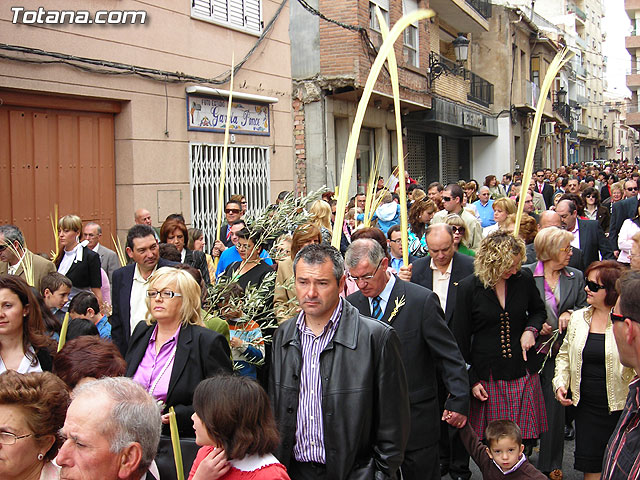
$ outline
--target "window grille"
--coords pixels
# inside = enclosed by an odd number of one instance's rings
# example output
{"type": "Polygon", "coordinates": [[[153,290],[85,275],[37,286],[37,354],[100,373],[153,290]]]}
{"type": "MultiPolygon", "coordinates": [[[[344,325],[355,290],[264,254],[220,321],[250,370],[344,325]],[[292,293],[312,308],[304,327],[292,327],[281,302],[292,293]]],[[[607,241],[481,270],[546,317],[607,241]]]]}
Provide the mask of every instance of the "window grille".
{"type": "MultiPolygon", "coordinates": [[[[212,247],[215,239],[215,232],[217,217],[217,204],[223,149],[222,145],[193,142],[190,145],[190,172],[191,212],[193,225],[203,231],[205,241],[208,248],[212,247]]],[[[268,147],[258,146],[228,146],[227,171],[224,193],[225,202],[234,194],[240,194],[246,197],[248,210],[246,214],[255,215],[262,211],[269,205],[270,193],[270,164],[268,147]]],[[[219,207],[224,209],[224,204],[219,207]]]]}

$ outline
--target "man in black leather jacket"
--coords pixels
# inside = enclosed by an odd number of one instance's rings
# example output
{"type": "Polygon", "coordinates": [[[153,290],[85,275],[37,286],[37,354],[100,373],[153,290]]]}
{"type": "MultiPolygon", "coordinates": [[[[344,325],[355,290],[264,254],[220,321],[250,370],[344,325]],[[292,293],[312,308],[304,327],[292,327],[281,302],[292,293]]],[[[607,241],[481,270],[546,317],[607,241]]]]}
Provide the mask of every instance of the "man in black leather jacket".
{"type": "Polygon", "coordinates": [[[286,466],[292,479],[396,479],[409,436],[410,416],[407,382],[401,358],[399,340],[393,328],[379,321],[360,315],[355,307],[339,297],[344,285],[344,264],[340,253],[330,246],[309,245],[300,251],[294,261],[295,286],[302,313],[280,325],[273,338],[273,354],[269,390],[272,403],[281,436],[281,444],[276,452],[278,459],[286,466]]]}

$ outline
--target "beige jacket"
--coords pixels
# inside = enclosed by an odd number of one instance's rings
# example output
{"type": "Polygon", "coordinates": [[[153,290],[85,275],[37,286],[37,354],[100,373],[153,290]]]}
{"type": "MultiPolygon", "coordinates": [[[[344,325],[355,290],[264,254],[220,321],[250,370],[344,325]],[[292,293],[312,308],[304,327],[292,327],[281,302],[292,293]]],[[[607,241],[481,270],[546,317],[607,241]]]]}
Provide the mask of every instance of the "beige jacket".
{"type": "MultiPolygon", "coordinates": [[[[560,386],[570,389],[572,393],[572,401],[574,406],[578,404],[580,399],[580,390],[582,359],[582,353],[588,337],[593,309],[594,308],[590,306],[574,312],[571,317],[565,338],[556,358],[555,373],[552,383],[555,393],[560,386]]],[[[621,364],[613,332],[612,323],[608,320],[605,335],[606,384],[609,412],[623,410],[628,392],[628,386],[635,374],[633,369],[625,367],[621,364]]]]}
{"type": "Polygon", "coordinates": [[[279,262],[276,277],[274,299],[274,308],[278,325],[295,315],[299,309],[293,282],[294,273],[293,270],[293,261],[290,257],[279,262]]]}

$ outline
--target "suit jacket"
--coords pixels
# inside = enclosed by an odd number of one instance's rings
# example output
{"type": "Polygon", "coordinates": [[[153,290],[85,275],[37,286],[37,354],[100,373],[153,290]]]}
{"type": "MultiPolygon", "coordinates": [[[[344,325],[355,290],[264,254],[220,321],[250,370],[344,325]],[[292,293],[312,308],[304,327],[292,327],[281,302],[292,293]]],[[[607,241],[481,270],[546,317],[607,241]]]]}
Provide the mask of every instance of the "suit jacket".
{"type": "Polygon", "coordinates": [[[586,220],[578,219],[580,248],[583,254],[583,272],[592,262],[600,260],[598,253],[602,254],[602,260],[616,260],[612,248],[597,220],[586,220]]]}
{"type": "MultiPolygon", "coordinates": [[[[118,348],[123,356],[125,356],[131,335],[130,324],[131,309],[130,311],[131,290],[133,283],[133,278],[136,264],[133,263],[116,270],[113,275],[112,292],[112,314],[110,321],[112,328],[112,341],[118,348]]],[[[160,258],[158,264],[158,268],[174,265],[176,263],[160,258]]]]}
{"type": "MultiPolygon", "coordinates": [[[[82,249],[82,261],[75,259],[71,265],[65,276],[71,280],[73,287],[77,289],[102,288],[102,283],[100,259],[99,255],[85,246],[82,249]]],[[[60,257],[60,262],[55,266],[59,267],[62,257],[60,257]]]]}
{"type": "MultiPolygon", "coordinates": [[[[33,274],[34,288],[40,293],[40,284],[43,277],[49,273],[57,271],[55,265],[50,261],[38,255],[33,254],[30,250],[26,250],[25,254],[25,258],[28,256],[31,260],[33,274]]],[[[15,274],[26,281],[25,274],[22,262],[18,267],[15,274]]],[[[8,262],[0,262],[0,274],[6,274],[8,271],[8,262]]]]}
{"type": "MultiPolygon", "coordinates": [[[[221,334],[197,325],[188,325],[182,327],[179,334],[176,352],[169,382],[165,407],[162,413],[167,413],[169,408],[173,406],[175,410],[180,436],[195,437],[191,416],[194,412],[192,405],[194,391],[199,382],[216,374],[227,373],[232,373],[231,353],[228,342],[221,334]]],[[[149,325],[142,321],[135,327],[125,359],[127,363],[126,377],[133,377],[146,352],[150,338],[155,328],[155,324],[149,325]]],[[[164,433],[168,433],[168,425],[164,425],[164,433]]]]}
{"type": "Polygon", "coordinates": [[[534,188],[536,192],[541,193],[543,197],[546,206],[545,209],[548,209],[553,203],[553,199],[554,189],[549,183],[545,182],[543,184],[543,191],[539,192],[538,187],[538,183],[534,181],[534,188]]]}
{"type": "Polygon", "coordinates": [[[541,194],[536,190],[534,190],[533,193],[532,197],[534,205],[535,211],[538,212],[542,212],[542,211],[546,210],[545,200],[543,195],[541,194]]]}
{"type": "Polygon", "coordinates": [[[114,271],[121,267],[121,265],[116,252],[105,247],[101,244],[99,244],[96,252],[100,258],[100,263],[102,268],[106,273],[109,279],[110,285],[112,282],[112,275],[114,271]]]}
{"type": "Polygon", "coordinates": [[[185,258],[184,263],[198,269],[200,272],[207,286],[211,283],[211,279],[210,279],[206,257],[203,252],[199,251],[194,251],[190,250],[185,247],[185,258]]]}
{"type": "MultiPolygon", "coordinates": [[[[474,258],[469,256],[455,252],[452,261],[453,262],[447,295],[447,300],[445,308],[444,317],[447,325],[450,325],[456,303],[457,283],[467,276],[473,274],[474,270],[474,258]]],[[[433,291],[433,272],[430,266],[431,261],[431,257],[427,256],[417,260],[413,264],[412,271],[411,282],[422,286],[433,291]]]]}
{"type": "Polygon", "coordinates": [[[612,207],[612,212],[610,221],[609,236],[608,237],[612,251],[619,250],[618,243],[618,235],[621,227],[624,222],[624,220],[632,218],[638,215],[638,201],[636,197],[633,197],[613,203],[612,207]]]}
{"type": "MultiPolygon", "coordinates": [[[[440,413],[437,394],[436,366],[442,371],[442,377],[449,395],[445,405],[446,409],[467,415],[469,406],[469,387],[466,367],[453,335],[444,322],[443,314],[437,295],[421,286],[396,278],[382,319],[384,323],[391,324],[398,334],[402,358],[407,378],[411,411],[411,429],[407,450],[413,450],[435,444],[439,441],[440,413]],[[396,300],[405,298],[405,303],[392,318],[391,316],[395,309],[396,300]]],[[[369,299],[359,291],[347,297],[348,301],[359,310],[361,315],[371,316],[369,299]]]]}

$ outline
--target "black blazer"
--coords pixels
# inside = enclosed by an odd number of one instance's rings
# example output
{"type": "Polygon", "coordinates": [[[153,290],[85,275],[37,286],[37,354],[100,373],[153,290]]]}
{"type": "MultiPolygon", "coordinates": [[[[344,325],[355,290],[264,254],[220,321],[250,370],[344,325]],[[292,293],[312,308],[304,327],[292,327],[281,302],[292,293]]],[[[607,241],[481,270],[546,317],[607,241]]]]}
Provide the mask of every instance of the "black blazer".
{"type": "MultiPolygon", "coordinates": [[[[195,437],[191,416],[194,412],[192,405],[194,391],[199,382],[216,374],[232,373],[232,367],[229,344],[221,334],[203,327],[195,325],[188,325],[181,328],[178,338],[178,344],[169,383],[165,408],[162,413],[167,413],[169,407],[174,406],[180,437],[195,437]]],[[[127,363],[126,377],[133,377],[147,349],[155,324],[149,325],[141,321],[134,330],[125,359],[127,363]]],[[[163,433],[169,434],[168,425],[163,425],[163,433]]]]}
{"type": "MultiPolygon", "coordinates": [[[[112,328],[112,341],[118,348],[124,357],[127,351],[129,340],[131,336],[130,325],[130,319],[131,313],[130,306],[131,288],[132,290],[134,272],[136,264],[132,263],[113,271],[111,291],[112,299],[112,315],[109,320],[112,328]]],[[[175,265],[176,263],[160,258],[158,264],[158,268],[175,265]]]]}
{"type": "MultiPolygon", "coordinates": [[[[439,441],[440,412],[437,395],[436,366],[443,372],[443,380],[449,395],[444,407],[467,416],[469,405],[469,387],[465,364],[451,332],[445,324],[437,295],[421,286],[397,278],[382,318],[383,323],[390,323],[396,331],[400,340],[401,354],[407,378],[411,411],[411,430],[407,449],[412,450],[435,444],[439,441]],[[396,306],[395,300],[405,297],[405,305],[401,307],[393,318],[389,319],[396,306]]],[[[358,290],[346,299],[358,309],[361,315],[371,316],[369,300],[358,290]]]]}
{"type": "Polygon", "coordinates": [[[597,220],[586,220],[578,219],[580,249],[582,250],[583,256],[583,272],[593,262],[599,260],[599,252],[604,260],[616,260],[612,248],[597,220]]]}
{"type": "Polygon", "coordinates": [[[502,308],[493,289],[486,289],[475,275],[467,277],[458,283],[457,303],[452,324],[452,329],[465,360],[472,367],[469,371],[470,383],[473,387],[480,379],[489,380],[491,373],[494,380],[511,380],[525,376],[526,368],[519,339],[527,327],[533,327],[539,331],[546,318],[545,306],[539,294],[532,276],[528,270],[524,269],[506,281],[507,287],[505,309],[502,308]],[[501,329],[505,332],[504,344],[501,340],[501,329]],[[506,338],[506,327],[507,323],[511,334],[506,338]]]}
{"type": "Polygon", "coordinates": [[[200,251],[194,251],[190,250],[185,247],[185,258],[184,263],[198,269],[199,270],[206,285],[209,285],[211,282],[207,263],[205,254],[200,251]]]}
{"type": "Polygon", "coordinates": [[[618,243],[618,235],[624,220],[633,218],[638,215],[638,201],[636,197],[632,197],[617,202],[612,205],[612,211],[608,238],[611,246],[611,250],[614,251],[619,250],[618,243]]]}
{"type": "MultiPolygon", "coordinates": [[[[83,248],[82,261],[74,260],[65,276],[71,280],[73,287],[80,289],[93,288],[101,288],[102,284],[101,269],[100,259],[99,255],[85,246],[83,248]]],[[[58,268],[62,260],[62,255],[56,263],[56,268],[58,268]]]]}
{"type": "Polygon", "coordinates": [[[544,181],[543,191],[539,192],[537,182],[534,182],[533,186],[536,192],[540,193],[541,193],[544,199],[546,208],[548,208],[553,205],[553,200],[554,188],[548,183],[544,181]]]}
{"type": "MultiPolygon", "coordinates": [[[[449,284],[447,295],[447,301],[445,311],[445,317],[446,323],[450,326],[456,302],[457,283],[461,280],[474,272],[474,258],[466,255],[455,252],[452,261],[453,262],[449,284]]],[[[431,257],[427,256],[413,262],[411,282],[422,286],[431,290],[433,289],[433,272],[430,266],[431,257]]]]}

